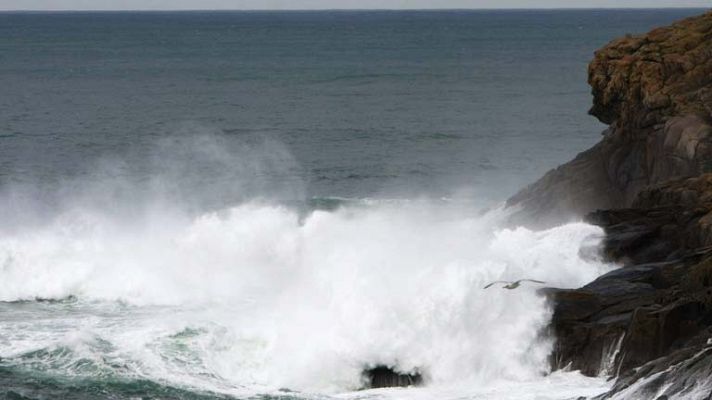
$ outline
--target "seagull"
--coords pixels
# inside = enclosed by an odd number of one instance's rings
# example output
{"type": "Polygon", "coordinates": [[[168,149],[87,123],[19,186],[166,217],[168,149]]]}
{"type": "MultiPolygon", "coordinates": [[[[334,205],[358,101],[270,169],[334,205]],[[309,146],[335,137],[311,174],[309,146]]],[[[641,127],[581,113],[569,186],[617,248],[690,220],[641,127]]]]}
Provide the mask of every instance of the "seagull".
{"type": "Polygon", "coordinates": [[[486,289],[498,283],[506,284],[502,287],[505,289],[514,289],[518,288],[521,284],[523,282],[531,282],[541,284],[545,284],[545,282],[537,280],[529,279],[519,279],[521,280],[513,281],[496,281],[489,284],[482,289],[486,289]]]}

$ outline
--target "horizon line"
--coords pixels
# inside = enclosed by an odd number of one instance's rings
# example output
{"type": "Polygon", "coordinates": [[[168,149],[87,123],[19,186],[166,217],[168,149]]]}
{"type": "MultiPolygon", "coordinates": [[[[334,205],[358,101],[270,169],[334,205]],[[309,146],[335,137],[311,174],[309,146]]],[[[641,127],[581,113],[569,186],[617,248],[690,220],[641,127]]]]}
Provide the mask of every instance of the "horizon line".
{"type": "Polygon", "coordinates": [[[463,8],[459,7],[447,8],[315,8],[273,9],[245,8],[227,8],[205,9],[196,8],[156,9],[95,9],[91,8],[67,9],[60,8],[56,9],[0,9],[0,13],[5,13],[9,12],[18,13],[24,12],[29,13],[77,12],[312,12],[319,11],[342,12],[385,11],[505,11],[523,11],[560,10],[564,11],[569,10],[682,10],[686,9],[693,10],[712,10],[712,7],[696,6],[639,7],[630,6],[625,7],[535,7],[531,8],[513,7],[489,8],[491,7],[473,8],[463,8]]]}

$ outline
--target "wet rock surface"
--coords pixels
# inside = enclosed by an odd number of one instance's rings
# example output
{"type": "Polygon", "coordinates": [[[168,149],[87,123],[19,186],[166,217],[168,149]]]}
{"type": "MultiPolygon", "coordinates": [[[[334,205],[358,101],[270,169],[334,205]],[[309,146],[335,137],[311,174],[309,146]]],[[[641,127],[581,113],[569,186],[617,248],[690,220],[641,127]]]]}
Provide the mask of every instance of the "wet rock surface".
{"type": "Polygon", "coordinates": [[[363,370],[363,374],[366,381],[368,389],[390,387],[399,387],[418,386],[423,383],[423,377],[419,372],[407,373],[397,372],[394,368],[386,366],[377,366],[363,370]]]}
{"type": "Polygon", "coordinates": [[[588,216],[589,221],[602,226],[607,231],[603,250],[606,258],[619,262],[622,267],[600,277],[582,288],[574,290],[547,290],[554,305],[552,328],[558,340],[552,358],[555,368],[571,367],[589,375],[607,374],[619,377],[610,395],[637,387],[636,395],[646,396],[657,390],[672,394],[692,392],[701,384],[712,384],[710,375],[702,381],[692,376],[712,369],[712,343],[707,342],[712,336],[712,245],[708,231],[708,221],[712,207],[708,196],[712,191],[712,174],[674,182],[644,190],[635,201],[637,208],[603,211],[598,211],[588,216]],[[692,362],[690,357],[699,353],[699,360],[692,362]],[[687,198],[682,206],[678,201],[681,197],[687,198]]]}

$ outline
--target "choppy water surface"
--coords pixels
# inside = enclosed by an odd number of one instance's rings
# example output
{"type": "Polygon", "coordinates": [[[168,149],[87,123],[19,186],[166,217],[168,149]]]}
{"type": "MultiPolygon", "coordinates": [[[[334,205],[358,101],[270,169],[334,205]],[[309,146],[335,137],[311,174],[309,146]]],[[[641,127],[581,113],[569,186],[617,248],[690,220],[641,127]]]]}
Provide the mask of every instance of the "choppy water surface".
{"type": "Polygon", "coordinates": [[[504,225],[507,214],[496,205],[517,188],[596,141],[601,126],[584,113],[590,103],[584,69],[593,51],[615,36],[671,22],[696,10],[590,11],[522,12],[69,13],[63,14],[0,13],[0,267],[0,397],[9,399],[182,398],[369,398],[567,399],[603,392],[609,383],[572,372],[549,373],[547,360],[553,341],[543,333],[551,312],[534,285],[511,291],[481,288],[491,280],[533,278],[555,287],[578,287],[613,267],[595,257],[601,231],[579,222],[539,232],[504,225]],[[363,368],[387,364],[403,372],[423,371],[426,387],[361,391],[363,368]]]}

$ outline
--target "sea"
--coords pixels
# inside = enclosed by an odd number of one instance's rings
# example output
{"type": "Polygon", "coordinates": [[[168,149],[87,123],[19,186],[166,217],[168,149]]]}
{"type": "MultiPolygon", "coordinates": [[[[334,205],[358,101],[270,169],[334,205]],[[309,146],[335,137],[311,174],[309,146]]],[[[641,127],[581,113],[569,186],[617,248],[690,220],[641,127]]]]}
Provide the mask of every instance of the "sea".
{"type": "Polygon", "coordinates": [[[604,126],[586,113],[591,104],[586,67],[596,50],[618,36],[643,32],[704,11],[699,9],[549,10],[72,12],[0,12],[0,399],[572,399],[604,393],[611,385],[609,368],[602,364],[599,377],[586,377],[574,370],[551,371],[549,358],[555,342],[548,329],[552,308],[538,288],[577,288],[615,267],[597,255],[602,231],[579,220],[539,232],[512,224],[502,204],[508,196],[599,140],[604,126]],[[378,366],[425,377],[422,387],[366,389],[365,370],[378,366]],[[490,282],[525,278],[547,283],[524,282],[517,290],[483,287],[490,282]]]}

